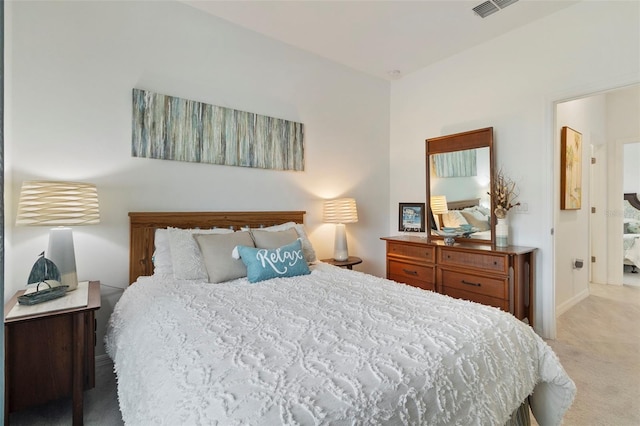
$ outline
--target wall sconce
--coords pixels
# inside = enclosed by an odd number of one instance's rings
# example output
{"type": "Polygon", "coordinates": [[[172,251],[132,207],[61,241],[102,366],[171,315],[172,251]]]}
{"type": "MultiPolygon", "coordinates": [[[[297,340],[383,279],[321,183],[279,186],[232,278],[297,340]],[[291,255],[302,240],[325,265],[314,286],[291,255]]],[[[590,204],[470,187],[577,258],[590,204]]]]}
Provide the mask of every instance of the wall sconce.
{"type": "Polygon", "coordinates": [[[336,224],[334,246],[334,260],[339,261],[344,261],[348,259],[348,250],[345,223],[354,223],[358,221],[356,202],[354,198],[341,198],[325,201],[323,214],[324,222],[336,224]]]}
{"type": "Polygon", "coordinates": [[[45,255],[59,268],[61,276],[61,284],[69,286],[68,291],[76,289],[78,284],[72,230],[69,226],[98,224],[100,220],[99,215],[99,206],[96,186],[92,184],[72,182],[28,181],[23,183],[20,195],[16,225],[37,226],[56,226],[50,230],[48,250],[45,255]]]}
{"type": "Polygon", "coordinates": [[[436,215],[438,224],[438,229],[441,229],[442,225],[442,219],[441,215],[442,215],[448,212],[448,207],[447,203],[446,196],[442,195],[430,196],[430,206],[432,214],[436,215]]]}

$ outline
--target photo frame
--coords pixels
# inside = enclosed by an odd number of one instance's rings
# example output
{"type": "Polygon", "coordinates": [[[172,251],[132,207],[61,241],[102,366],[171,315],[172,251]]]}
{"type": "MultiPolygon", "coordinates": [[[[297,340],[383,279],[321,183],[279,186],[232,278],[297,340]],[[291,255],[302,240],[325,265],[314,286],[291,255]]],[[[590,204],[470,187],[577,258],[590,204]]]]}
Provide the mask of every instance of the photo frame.
{"type": "Polygon", "coordinates": [[[408,232],[425,232],[425,203],[399,203],[399,231],[408,232]]]}
{"type": "Polygon", "coordinates": [[[561,172],[560,185],[561,201],[560,206],[561,210],[576,210],[581,209],[582,173],[582,134],[569,127],[565,126],[561,130],[561,172]]]}

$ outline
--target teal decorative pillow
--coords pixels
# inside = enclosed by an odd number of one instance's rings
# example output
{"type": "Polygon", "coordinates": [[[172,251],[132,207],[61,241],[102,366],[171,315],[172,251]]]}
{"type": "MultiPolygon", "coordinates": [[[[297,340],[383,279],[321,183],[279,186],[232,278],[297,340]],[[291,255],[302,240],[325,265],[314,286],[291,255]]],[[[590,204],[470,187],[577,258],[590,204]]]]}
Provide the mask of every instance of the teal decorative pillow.
{"type": "Polygon", "coordinates": [[[247,277],[249,282],[253,283],[273,278],[282,277],[289,277],[309,274],[310,272],[307,262],[302,251],[301,239],[298,239],[292,243],[286,245],[275,249],[265,249],[242,246],[236,246],[238,254],[245,265],[247,269],[247,277]]]}

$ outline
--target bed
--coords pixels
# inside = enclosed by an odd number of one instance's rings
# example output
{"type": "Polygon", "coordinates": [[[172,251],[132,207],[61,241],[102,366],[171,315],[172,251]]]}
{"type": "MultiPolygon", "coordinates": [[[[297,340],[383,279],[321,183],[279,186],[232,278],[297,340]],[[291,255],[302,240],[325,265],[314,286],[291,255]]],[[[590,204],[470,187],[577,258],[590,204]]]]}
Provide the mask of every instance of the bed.
{"type": "MultiPolygon", "coordinates": [[[[526,324],[495,308],[453,298],[316,261],[308,265],[309,242],[304,233],[303,212],[246,212],[238,213],[130,213],[132,283],[118,302],[109,321],[105,342],[116,372],[121,413],[126,424],[252,425],[279,424],[411,424],[441,425],[460,424],[528,424],[529,405],[539,424],[558,425],[574,398],[575,386],[548,345],[526,324]],[[278,277],[250,283],[253,266],[249,263],[246,276],[212,285],[207,279],[178,279],[178,268],[171,273],[158,273],[160,249],[155,238],[169,226],[181,229],[165,231],[198,240],[205,263],[213,261],[203,241],[240,237],[247,227],[254,228],[256,238],[278,238],[293,227],[300,238],[289,244],[304,260],[309,272],[285,278],[278,277]],[[202,231],[219,232],[231,237],[207,237],[202,231]]],[[[283,247],[254,250],[280,253],[283,247]]],[[[235,254],[251,250],[242,246],[235,254]]],[[[210,276],[218,272],[206,268],[210,276]]]]}
{"type": "Polygon", "coordinates": [[[637,273],[640,266],[640,201],[636,193],[624,193],[623,220],[623,248],[624,256],[623,261],[624,265],[631,266],[631,273],[637,273]]]}

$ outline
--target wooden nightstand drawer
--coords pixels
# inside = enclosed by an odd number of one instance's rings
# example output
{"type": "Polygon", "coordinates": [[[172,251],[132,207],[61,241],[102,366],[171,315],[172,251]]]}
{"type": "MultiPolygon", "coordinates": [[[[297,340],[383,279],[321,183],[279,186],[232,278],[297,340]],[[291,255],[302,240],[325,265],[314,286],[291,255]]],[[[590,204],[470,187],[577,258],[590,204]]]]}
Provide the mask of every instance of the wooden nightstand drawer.
{"type": "Polygon", "coordinates": [[[414,258],[431,263],[435,262],[435,247],[431,246],[418,246],[392,242],[388,242],[387,253],[390,256],[395,256],[407,258],[414,258]]]}
{"type": "Polygon", "coordinates": [[[463,267],[502,273],[507,275],[509,265],[508,256],[501,254],[478,252],[470,252],[442,247],[440,247],[439,254],[438,264],[443,265],[459,266],[463,267]]]}
{"type": "Polygon", "coordinates": [[[440,281],[443,287],[456,289],[497,298],[504,299],[508,299],[508,280],[499,278],[487,277],[443,269],[438,272],[440,272],[440,281]]]}
{"type": "Polygon", "coordinates": [[[430,290],[435,290],[434,266],[426,266],[409,263],[388,260],[388,278],[396,281],[401,282],[425,289],[430,290]]]}

